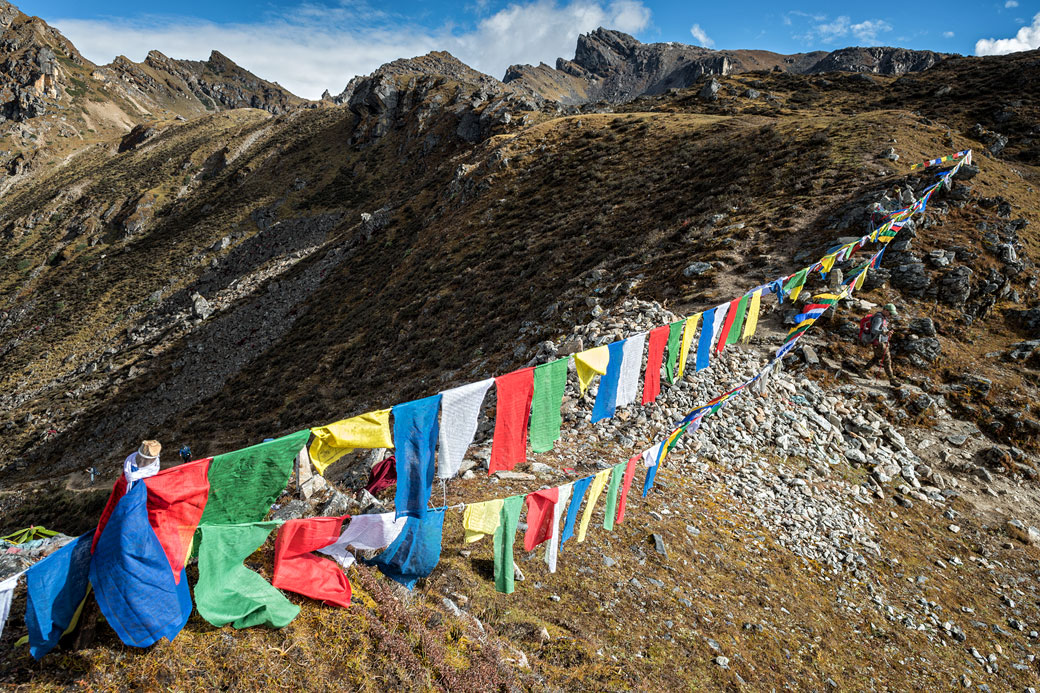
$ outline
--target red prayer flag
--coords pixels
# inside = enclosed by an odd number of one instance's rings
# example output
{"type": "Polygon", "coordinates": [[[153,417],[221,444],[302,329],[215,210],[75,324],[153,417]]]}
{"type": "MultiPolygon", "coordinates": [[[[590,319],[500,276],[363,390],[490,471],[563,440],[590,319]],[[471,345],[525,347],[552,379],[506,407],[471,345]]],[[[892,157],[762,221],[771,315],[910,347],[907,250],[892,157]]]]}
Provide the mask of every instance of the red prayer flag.
{"type": "Polygon", "coordinates": [[[337,563],[332,560],[312,553],[335,542],[341,534],[343,521],[350,516],[335,517],[318,517],[289,520],[280,529],[276,539],[272,585],[277,588],[295,592],[329,604],[334,604],[345,608],[350,606],[352,593],[349,581],[337,563]]]}
{"type": "MultiPolygon", "coordinates": [[[[208,471],[212,458],[207,458],[165,469],[137,483],[144,483],[147,489],[147,509],[149,524],[155,532],[169,561],[177,584],[184,566],[192,537],[197,527],[207,501],[209,488],[208,471]]],[[[120,473],[100,518],[93,540],[92,552],[118,501],[126,494],[127,486],[125,477],[120,473]]]]}
{"type": "Polygon", "coordinates": [[[532,551],[535,547],[549,539],[552,533],[555,506],[559,499],[559,487],[549,488],[527,494],[525,501],[527,505],[527,528],[524,539],[525,551],[532,551]]]}
{"type": "Polygon", "coordinates": [[[633,480],[634,474],[638,461],[642,459],[642,454],[640,453],[630,458],[626,467],[618,500],[617,505],[616,523],[619,524],[623,521],[625,513],[627,497],[631,485],[633,480]]]}
{"type": "Polygon", "coordinates": [[[664,350],[666,346],[670,328],[667,324],[650,331],[649,336],[648,359],[645,374],[642,401],[643,405],[654,402],[660,391],[661,369],[664,350]]]}
{"type": "Polygon", "coordinates": [[[495,378],[497,402],[496,407],[496,417],[489,468],[489,474],[499,470],[512,470],[518,462],[526,461],[527,435],[533,394],[534,376],[534,367],[528,367],[495,378]]]}
{"type": "Polygon", "coordinates": [[[729,306],[726,317],[719,336],[716,348],[717,353],[721,353],[725,346],[728,335],[735,320],[737,312],[737,305],[742,298],[732,300],[729,306]]]}
{"type": "Polygon", "coordinates": [[[396,461],[396,457],[392,455],[377,463],[372,469],[368,483],[364,489],[373,495],[377,494],[381,491],[395,484],[397,480],[396,461]]]}

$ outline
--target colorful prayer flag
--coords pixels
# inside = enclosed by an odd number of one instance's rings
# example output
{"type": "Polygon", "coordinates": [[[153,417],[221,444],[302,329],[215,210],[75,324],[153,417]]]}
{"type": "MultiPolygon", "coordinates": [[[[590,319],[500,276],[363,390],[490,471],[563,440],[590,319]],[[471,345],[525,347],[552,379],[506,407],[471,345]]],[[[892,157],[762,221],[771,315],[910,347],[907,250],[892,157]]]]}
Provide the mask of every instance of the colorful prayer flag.
{"type": "Polygon", "coordinates": [[[489,474],[499,470],[512,470],[518,462],[526,460],[527,436],[533,391],[534,367],[528,367],[495,378],[497,399],[496,408],[496,416],[489,467],[489,474]]]}

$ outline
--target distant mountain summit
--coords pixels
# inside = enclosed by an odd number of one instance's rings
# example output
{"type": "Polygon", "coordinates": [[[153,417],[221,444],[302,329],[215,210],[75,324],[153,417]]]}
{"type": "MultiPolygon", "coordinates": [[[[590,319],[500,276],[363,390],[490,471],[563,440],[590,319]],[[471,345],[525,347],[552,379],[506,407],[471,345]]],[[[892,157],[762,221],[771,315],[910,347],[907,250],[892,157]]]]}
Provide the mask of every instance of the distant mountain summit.
{"type": "Polygon", "coordinates": [[[643,95],[660,94],[672,88],[688,87],[706,75],[724,75],[761,70],[779,70],[800,74],[833,71],[862,72],[897,75],[928,69],[951,54],[886,47],[864,48],[847,48],[828,53],[821,51],[788,55],[756,50],[716,50],[673,42],[644,44],[628,34],[599,27],[593,32],[579,36],[573,60],[557,59],[555,68],[545,65],[513,65],[506,70],[505,83],[525,86],[547,99],[567,104],[578,104],[594,101],[621,103],[643,95]]]}

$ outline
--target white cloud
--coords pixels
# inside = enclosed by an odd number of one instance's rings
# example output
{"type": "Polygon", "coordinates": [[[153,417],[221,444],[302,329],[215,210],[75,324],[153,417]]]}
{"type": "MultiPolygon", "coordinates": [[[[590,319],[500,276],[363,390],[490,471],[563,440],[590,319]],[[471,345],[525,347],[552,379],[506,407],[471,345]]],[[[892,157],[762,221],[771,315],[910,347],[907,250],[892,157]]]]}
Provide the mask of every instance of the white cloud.
{"type": "Polygon", "coordinates": [[[1015,8],[1019,6],[1019,2],[1016,0],[1007,0],[1005,3],[1004,7],[1007,8],[1015,8]]]}
{"type": "Polygon", "coordinates": [[[892,26],[882,20],[868,20],[863,22],[851,25],[850,29],[853,35],[860,41],[867,43],[873,43],[877,42],[878,34],[882,32],[887,32],[892,30],[892,26]]]}
{"type": "Polygon", "coordinates": [[[1005,39],[981,39],[976,42],[975,49],[975,54],[979,56],[998,55],[1021,51],[1032,50],[1040,47],[1040,13],[1034,16],[1031,25],[1020,28],[1014,37],[1005,39]]]}
{"type": "Polygon", "coordinates": [[[943,37],[948,39],[953,38],[954,38],[955,34],[953,31],[946,31],[942,33],[943,37]]]}
{"type": "Polygon", "coordinates": [[[714,47],[714,42],[700,26],[699,24],[694,24],[690,29],[690,33],[697,43],[698,45],[709,48],[714,47]]]}
{"type": "Polygon", "coordinates": [[[222,24],[182,18],[156,17],[138,21],[62,19],[48,21],[68,37],[87,58],[99,64],[110,62],[118,52],[140,62],[152,48],[174,58],[204,60],[215,49],[264,79],[275,81],[298,95],[316,99],[326,87],[335,94],[355,75],[369,73],[385,62],[424,54],[433,50],[446,50],[476,69],[500,78],[511,63],[554,62],[556,57],[573,55],[577,36],[601,26],[635,34],[649,25],[651,13],[641,0],[531,0],[515,3],[479,20],[471,30],[460,32],[450,25],[437,28],[422,27],[391,13],[344,4],[332,8],[309,5],[287,8],[283,15],[264,18],[254,23],[222,24]]]}
{"type": "Polygon", "coordinates": [[[828,22],[826,17],[805,15],[805,13],[789,12],[786,17],[799,16],[811,19],[816,23],[800,35],[795,35],[794,38],[802,40],[808,43],[824,43],[835,44],[840,42],[850,35],[860,42],[865,43],[877,43],[879,33],[892,31],[893,27],[885,21],[880,19],[870,19],[853,24],[849,16],[839,16],[828,22]]]}

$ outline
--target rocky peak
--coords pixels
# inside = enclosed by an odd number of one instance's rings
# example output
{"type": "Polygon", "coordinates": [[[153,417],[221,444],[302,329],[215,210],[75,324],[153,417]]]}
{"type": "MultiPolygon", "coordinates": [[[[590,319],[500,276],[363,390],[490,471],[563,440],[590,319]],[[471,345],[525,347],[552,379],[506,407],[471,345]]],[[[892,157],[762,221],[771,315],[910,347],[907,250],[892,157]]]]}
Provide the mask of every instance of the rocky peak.
{"type": "Polygon", "coordinates": [[[840,71],[849,72],[860,72],[893,75],[900,75],[912,72],[917,72],[930,68],[951,55],[924,50],[922,51],[891,47],[850,47],[831,52],[806,72],[816,73],[840,71]]]}

